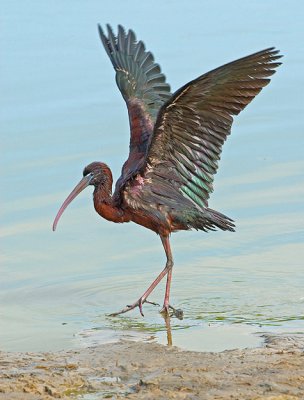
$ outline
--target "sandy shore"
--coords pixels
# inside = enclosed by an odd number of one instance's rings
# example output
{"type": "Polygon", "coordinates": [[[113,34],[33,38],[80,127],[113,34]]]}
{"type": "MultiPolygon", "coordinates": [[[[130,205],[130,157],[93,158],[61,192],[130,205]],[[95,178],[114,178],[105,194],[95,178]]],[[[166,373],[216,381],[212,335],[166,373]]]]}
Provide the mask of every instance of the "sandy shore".
{"type": "Polygon", "coordinates": [[[0,399],[19,400],[66,399],[80,395],[84,395],[83,399],[89,400],[106,398],[117,399],[212,399],[297,400],[304,399],[304,337],[300,335],[291,336],[285,335],[266,335],[264,348],[225,351],[220,353],[205,353],[183,351],[173,347],[167,347],[156,344],[126,341],[71,351],[52,353],[16,353],[0,352],[0,399]]]}

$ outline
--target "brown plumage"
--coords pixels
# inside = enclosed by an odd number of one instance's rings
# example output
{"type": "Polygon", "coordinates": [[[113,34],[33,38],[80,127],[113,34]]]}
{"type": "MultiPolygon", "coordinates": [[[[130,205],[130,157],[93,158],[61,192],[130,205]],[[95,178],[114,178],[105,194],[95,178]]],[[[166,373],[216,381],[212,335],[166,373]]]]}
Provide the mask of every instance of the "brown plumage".
{"type": "Polygon", "coordinates": [[[100,38],[116,72],[116,82],[127,105],[130,123],[130,144],[129,157],[123,166],[121,176],[116,183],[114,194],[112,196],[112,172],[106,164],[98,162],[91,163],[84,169],[83,178],[64,202],[55,219],[53,229],[55,230],[58,220],[69,203],[88,185],[94,185],[94,207],[99,214],[107,220],[119,223],[132,221],[144,226],[160,235],[166,254],[167,260],[165,268],[140,298],[135,302],[114,315],[126,312],[138,306],[142,315],[142,305],[162,278],[167,275],[167,281],[163,312],[169,313],[169,299],[173,262],[169,239],[171,232],[193,229],[208,231],[217,229],[234,231],[233,221],[226,216],[208,207],[208,202],[224,142],[230,133],[234,115],[238,115],[269,82],[269,78],[280,64],[278,50],[269,48],[224,65],[209,72],[188,83],[173,94],[152,54],[145,50],[144,44],[136,39],[132,29],[127,32],[119,25],[117,37],[108,24],[108,35],[99,27],[100,38]]]}

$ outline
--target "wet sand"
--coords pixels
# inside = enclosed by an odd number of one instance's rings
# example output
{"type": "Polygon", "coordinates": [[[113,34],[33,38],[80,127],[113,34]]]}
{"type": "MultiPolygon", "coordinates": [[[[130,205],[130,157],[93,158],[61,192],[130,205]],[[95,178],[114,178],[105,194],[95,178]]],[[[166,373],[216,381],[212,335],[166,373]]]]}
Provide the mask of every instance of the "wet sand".
{"type": "Polygon", "coordinates": [[[265,335],[263,348],[229,350],[217,353],[184,351],[174,347],[163,346],[158,344],[127,341],[74,350],[50,353],[26,353],[0,352],[0,399],[10,400],[67,399],[78,395],[83,399],[89,400],[106,398],[121,399],[207,399],[298,400],[304,398],[304,335],[283,335],[265,335]]]}

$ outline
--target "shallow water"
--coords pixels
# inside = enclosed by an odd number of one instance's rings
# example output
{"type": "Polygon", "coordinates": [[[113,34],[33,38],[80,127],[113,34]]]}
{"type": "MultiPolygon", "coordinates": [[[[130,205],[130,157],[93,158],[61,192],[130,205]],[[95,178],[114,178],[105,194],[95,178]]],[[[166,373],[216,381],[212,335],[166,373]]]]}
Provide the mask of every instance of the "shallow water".
{"type": "MultiPolygon", "coordinates": [[[[94,211],[89,188],[70,206],[60,222],[56,234],[51,231],[52,221],[61,203],[81,177],[83,167],[95,159],[108,162],[117,178],[128,151],[128,123],[126,110],[115,84],[112,68],[97,36],[96,23],[121,23],[132,28],[153,52],[174,89],[213,67],[275,44],[286,57],[271,83],[235,121],[233,132],[225,146],[210,206],[232,217],[237,223],[237,233],[217,232],[184,232],[171,236],[175,261],[171,303],[184,310],[185,320],[172,319],[173,344],[196,350],[213,350],[220,341],[224,348],[252,345],[252,334],[245,345],[235,339],[238,335],[275,329],[303,331],[304,186],[303,83],[302,67],[304,55],[298,48],[303,41],[303,5],[295,1],[285,3],[272,0],[264,4],[256,0],[248,4],[237,0],[233,5],[220,1],[206,6],[198,1],[176,7],[174,2],[157,2],[155,7],[135,1],[104,6],[101,2],[52,2],[52,8],[47,8],[39,1],[7,3],[2,13],[3,48],[5,56],[1,63],[1,127],[1,221],[0,348],[4,350],[51,350],[71,347],[90,340],[110,341],[121,335],[166,343],[165,324],[156,307],[145,305],[145,319],[135,311],[119,318],[110,318],[105,315],[137,299],[163,267],[165,259],[159,237],[135,224],[115,225],[101,219],[94,211]],[[235,335],[226,332],[235,326],[235,335]]],[[[154,301],[162,302],[165,285],[160,285],[150,298],[154,301]]]]}

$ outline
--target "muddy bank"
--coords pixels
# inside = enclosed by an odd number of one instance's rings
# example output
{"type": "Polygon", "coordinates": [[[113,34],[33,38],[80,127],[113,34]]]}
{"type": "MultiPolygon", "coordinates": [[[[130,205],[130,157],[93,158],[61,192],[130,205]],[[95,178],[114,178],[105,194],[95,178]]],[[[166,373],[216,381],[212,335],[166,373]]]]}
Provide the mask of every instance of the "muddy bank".
{"type": "Polygon", "coordinates": [[[66,399],[80,395],[89,400],[106,398],[121,399],[213,399],[296,400],[304,398],[304,339],[302,335],[289,336],[285,335],[270,336],[266,335],[264,347],[255,349],[233,350],[216,353],[203,353],[183,351],[173,347],[166,347],[157,344],[125,341],[83,349],[53,353],[14,353],[0,352],[0,400],[35,400],[66,399]]]}

